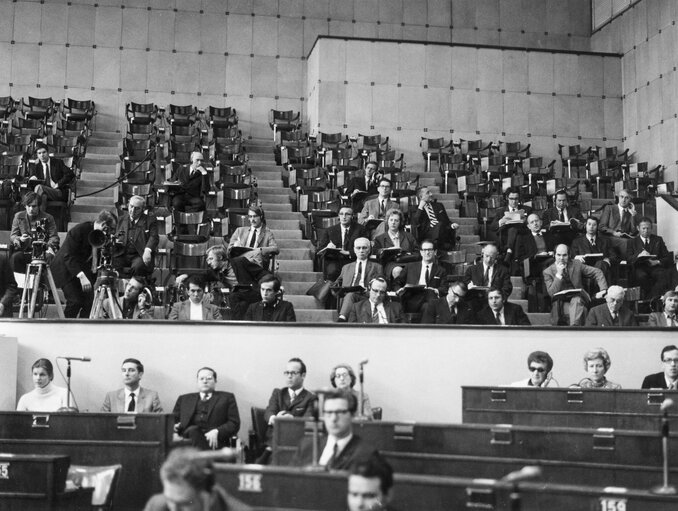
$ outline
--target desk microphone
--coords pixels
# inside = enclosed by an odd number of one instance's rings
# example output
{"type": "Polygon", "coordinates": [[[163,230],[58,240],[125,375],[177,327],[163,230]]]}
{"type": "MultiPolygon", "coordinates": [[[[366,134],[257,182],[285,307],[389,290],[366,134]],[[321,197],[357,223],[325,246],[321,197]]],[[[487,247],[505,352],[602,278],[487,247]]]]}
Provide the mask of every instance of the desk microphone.
{"type": "Polygon", "coordinates": [[[359,363],[359,366],[361,367],[367,364],[370,361],[367,359],[364,360],[359,363]]]}
{"type": "Polygon", "coordinates": [[[89,362],[92,360],[91,357],[84,357],[86,356],[80,357],[61,356],[56,358],[59,359],[72,360],[76,361],[89,362]]]}
{"type": "Polygon", "coordinates": [[[505,476],[501,479],[501,482],[512,483],[514,484],[520,482],[541,477],[542,475],[542,469],[537,466],[526,466],[521,469],[510,473],[505,476]]]}

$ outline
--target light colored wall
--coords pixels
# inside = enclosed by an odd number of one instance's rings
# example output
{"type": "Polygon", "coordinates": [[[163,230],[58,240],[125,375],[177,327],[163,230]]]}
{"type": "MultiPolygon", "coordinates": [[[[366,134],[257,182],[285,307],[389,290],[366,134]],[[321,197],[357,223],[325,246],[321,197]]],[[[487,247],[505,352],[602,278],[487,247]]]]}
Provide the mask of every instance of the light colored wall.
{"type": "Polygon", "coordinates": [[[15,409],[16,405],[17,364],[18,343],[16,338],[8,337],[4,334],[0,334],[0,385],[3,391],[0,395],[0,409],[5,410],[10,410],[15,409]]]}
{"type": "Polygon", "coordinates": [[[590,347],[603,346],[609,351],[613,364],[608,376],[626,388],[637,388],[647,373],[661,371],[659,353],[664,345],[675,342],[675,333],[625,330],[472,328],[386,327],[359,325],[307,325],[181,324],[170,322],[147,323],[75,321],[64,322],[28,321],[0,321],[0,330],[18,339],[18,373],[16,397],[31,389],[30,366],[38,357],[55,358],[62,355],[92,357],[92,363],[73,362],[73,388],[81,410],[98,410],[106,392],[121,386],[120,364],[124,358],[132,356],[140,359],[147,367],[142,384],[159,391],[165,409],[171,410],[178,394],[195,390],[195,371],[203,365],[212,366],[219,374],[218,388],[235,392],[243,422],[243,439],[249,426],[250,406],[265,406],[273,388],[284,385],[282,373],[287,359],[299,355],[308,365],[307,388],[314,389],[329,386],[329,369],[339,362],[348,362],[356,368],[359,361],[369,359],[366,369],[366,389],[374,406],[382,406],[387,420],[415,420],[425,422],[461,422],[461,386],[504,384],[527,377],[526,358],[529,352],[538,349],[549,351],[555,360],[554,375],[563,387],[578,381],[584,376],[582,356],[590,347]]]}

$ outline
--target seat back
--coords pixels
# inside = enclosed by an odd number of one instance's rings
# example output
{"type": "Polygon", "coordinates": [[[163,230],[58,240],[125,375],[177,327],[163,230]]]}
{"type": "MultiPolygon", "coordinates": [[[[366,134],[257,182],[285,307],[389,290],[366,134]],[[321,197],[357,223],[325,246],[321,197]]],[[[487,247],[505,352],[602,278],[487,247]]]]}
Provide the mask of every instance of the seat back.
{"type": "Polygon", "coordinates": [[[265,418],[265,408],[251,407],[251,416],[252,426],[256,440],[256,446],[254,446],[257,452],[264,446],[266,442],[267,424],[265,418]]]}
{"type": "Polygon", "coordinates": [[[122,465],[116,464],[117,465],[101,466],[70,465],[68,473],[68,479],[74,482],[76,486],[86,488],[94,488],[92,499],[92,506],[97,509],[112,509],[119,475],[122,465]]]}
{"type": "Polygon", "coordinates": [[[372,412],[374,420],[382,420],[383,411],[382,407],[373,407],[372,410],[372,412]]]}

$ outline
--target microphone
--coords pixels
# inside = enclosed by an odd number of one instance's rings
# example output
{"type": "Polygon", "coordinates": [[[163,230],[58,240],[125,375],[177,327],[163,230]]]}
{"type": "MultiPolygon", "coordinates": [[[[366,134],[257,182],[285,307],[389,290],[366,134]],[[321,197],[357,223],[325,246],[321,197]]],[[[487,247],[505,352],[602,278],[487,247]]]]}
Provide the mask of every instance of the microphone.
{"type": "Polygon", "coordinates": [[[537,466],[526,466],[521,469],[510,473],[503,477],[500,481],[510,483],[517,483],[528,480],[542,477],[542,471],[541,467],[537,466]]]}
{"type": "Polygon", "coordinates": [[[76,361],[89,362],[92,360],[91,357],[85,357],[87,356],[79,357],[61,356],[55,358],[59,359],[72,360],[76,361]]]}
{"type": "Polygon", "coordinates": [[[370,361],[367,359],[364,360],[359,363],[359,366],[361,367],[367,364],[370,361]]]}
{"type": "Polygon", "coordinates": [[[662,403],[660,406],[660,411],[665,412],[675,404],[673,400],[669,398],[666,398],[662,403]]]}

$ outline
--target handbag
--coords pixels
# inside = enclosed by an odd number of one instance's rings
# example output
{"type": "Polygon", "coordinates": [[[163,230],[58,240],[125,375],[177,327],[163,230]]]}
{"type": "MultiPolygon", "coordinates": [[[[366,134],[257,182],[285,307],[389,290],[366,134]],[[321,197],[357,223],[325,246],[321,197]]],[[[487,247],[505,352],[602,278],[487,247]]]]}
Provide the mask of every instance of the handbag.
{"type": "Polygon", "coordinates": [[[306,295],[313,296],[321,303],[325,303],[329,295],[332,281],[326,280],[324,278],[320,277],[317,282],[316,282],[306,291],[306,295]]]}

